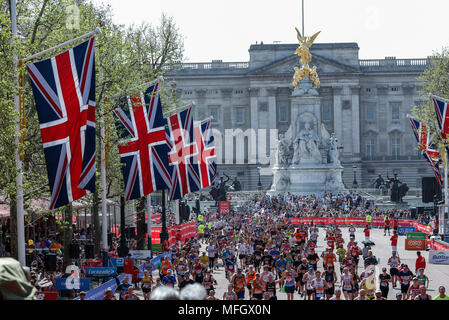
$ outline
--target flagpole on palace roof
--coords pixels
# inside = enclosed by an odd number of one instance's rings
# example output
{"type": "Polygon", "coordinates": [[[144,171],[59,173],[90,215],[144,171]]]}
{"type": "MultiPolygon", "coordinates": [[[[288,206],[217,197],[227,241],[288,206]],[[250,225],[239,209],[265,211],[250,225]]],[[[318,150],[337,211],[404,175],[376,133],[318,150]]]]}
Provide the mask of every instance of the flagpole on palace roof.
{"type": "Polygon", "coordinates": [[[24,63],[30,60],[34,59],[47,53],[65,46],[88,37],[101,33],[101,31],[100,27],[97,27],[96,29],[90,32],[73,39],[67,41],[63,43],[53,47],[40,52],[28,57],[24,58],[23,61],[24,63]]]}
{"type": "MultiPolygon", "coordinates": [[[[18,77],[18,65],[19,61],[16,49],[14,49],[13,58],[14,56],[14,68],[16,92],[14,96],[14,105],[17,112],[16,118],[17,126],[17,132],[15,140],[16,144],[15,153],[15,160],[17,172],[16,179],[16,206],[17,228],[17,239],[18,261],[24,266],[26,265],[25,252],[24,216],[23,180],[22,167],[22,162],[20,158],[19,148],[20,140],[19,135],[21,127],[20,126],[20,109],[18,92],[19,88],[18,77]]],[[[11,29],[14,43],[15,41],[16,43],[17,31],[16,0],[11,0],[11,29]]]]}

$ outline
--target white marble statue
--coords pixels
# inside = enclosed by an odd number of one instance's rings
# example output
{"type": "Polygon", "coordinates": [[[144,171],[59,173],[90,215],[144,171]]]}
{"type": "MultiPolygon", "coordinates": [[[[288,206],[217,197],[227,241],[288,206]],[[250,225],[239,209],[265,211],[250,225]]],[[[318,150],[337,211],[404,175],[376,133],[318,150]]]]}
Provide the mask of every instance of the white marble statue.
{"type": "Polygon", "coordinates": [[[329,140],[329,153],[330,163],[341,165],[339,158],[338,141],[333,132],[329,140]]]}
{"type": "Polygon", "coordinates": [[[278,164],[280,165],[287,166],[291,164],[291,159],[293,155],[291,149],[291,144],[289,140],[285,138],[286,137],[282,134],[279,135],[278,156],[278,164]]]}
{"type": "Polygon", "coordinates": [[[317,135],[311,127],[309,122],[306,122],[303,130],[300,131],[298,136],[295,142],[293,162],[295,164],[301,163],[301,159],[311,159],[315,162],[321,162],[321,154],[318,148],[321,139],[317,135]]]}

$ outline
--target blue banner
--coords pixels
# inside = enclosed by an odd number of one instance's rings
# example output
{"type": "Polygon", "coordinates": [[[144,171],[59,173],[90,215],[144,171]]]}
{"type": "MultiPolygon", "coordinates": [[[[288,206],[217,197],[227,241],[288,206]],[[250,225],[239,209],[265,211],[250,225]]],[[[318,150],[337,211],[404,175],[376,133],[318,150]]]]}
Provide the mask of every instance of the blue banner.
{"type": "MultiPolygon", "coordinates": [[[[118,257],[116,258],[110,258],[109,261],[109,267],[123,267],[124,265],[124,260],[127,259],[123,257],[119,258],[118,257]]],[[[135,262],[135,260],[132,256],[131,259],[132,260],[134,264],[135,262]]]]}
{"type": "Polygon", "coordinates": [[[410,232],[415,232],[416,230],[416,228],[414,227],[398,227],[398,235],[405,235],[410,232]]]}
{"type": "Polygon", "coordinates": [[[89,290],[90,288],[90,279],[86,278],[56,278],[55,288],[58,290],[89,290]]]}
{"type": "Polygon", "coordinates": [[[117,268],[113,267],[87,267],[86,270],[86,275],[90,277],[115,277],[117,273],[117,268]]]}
{"type": "MultiPolygon", "coordinates": [[[[102,300],[104,296],[105,289],[111,288],[114,294],[117,287],[117,283],[115,279],[112,279],[101,285],[87,292],[85,299],[88,300],[102,300]]],[[[161,259],[168,255],[171,259],[170,253],[163,253],[152,259],[151,261],[157,266],[157,265],[161,259]]],[[[125,258],[110,258],[110,264],[113,263],[118,264],[121,260],[122,265],[125,258]]],[[[117,277],[121,284],[126,274],[122,274],[117,277]]],[[[139,269],[142,273],[142,266],[138,266],[139,269]]],[[[78,297],[73,300],[79,300],[79,297],[78,297]]]]}

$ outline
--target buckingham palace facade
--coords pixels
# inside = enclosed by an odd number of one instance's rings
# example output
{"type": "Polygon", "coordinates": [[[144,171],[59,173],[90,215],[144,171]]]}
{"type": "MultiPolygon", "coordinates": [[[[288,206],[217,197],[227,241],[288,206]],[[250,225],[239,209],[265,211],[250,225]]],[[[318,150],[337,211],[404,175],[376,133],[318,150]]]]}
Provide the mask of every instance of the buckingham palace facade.
{"type": "MultiPolygon", "coordinates": [[[[380,173],[386,179],[387,174],[391,177],[395,173],[412,188],[421,188],[421,177],[433,177],[432,170],[419,153],[408,118],[412,105],[418,105],[420,89],[423,85],[417,78],[430,64],[430,58],[414,59],[398,59],[389,56],[384,59],[360,60],[358,43],[319,43],[313,45],[310,50],[313,56],[311,66],[316,66],[321,83],[318,91],[321,97],[321,118],[328,131],[335,134],[342,146],[340,159],[344,167],[343,180],[347,186],[352,186],[355,174],[359,187],[369,188],[380,173]]],[[[223,136],[216,138],[218,172],[227,173],[231,178],[237,177],[245,190],[255,190],[261,183],[263,190],[270,186],[272,178],[270,174],[268,158],[273,159],[269,148],[280,134],[288,129],[290,122],[290,99],[293,88],[291,84],[295,66],[299,65],[298,57],[293,54],[298,44],[251,44],[249,51],[249,62],[225,62],[218,60],[206,63],[184,63],[176,65],[166,70],[165,78],[177,81],[176,93],[185,101],[195,101],[194,119],[199,120],[212,116],[212,127],[223,136]],[[255,134],[244,134],[252,130],[255,134]],[[245,139],[238,139],[241,134],[245,139]]]]}

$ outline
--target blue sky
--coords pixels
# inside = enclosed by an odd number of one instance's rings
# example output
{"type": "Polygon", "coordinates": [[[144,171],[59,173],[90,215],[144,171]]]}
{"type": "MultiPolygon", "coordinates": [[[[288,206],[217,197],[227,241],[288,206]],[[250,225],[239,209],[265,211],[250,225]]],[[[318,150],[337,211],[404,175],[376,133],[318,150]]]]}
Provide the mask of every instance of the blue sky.
{"type": "MultiPolygon", "coordinates": [[[[92,0],[97,3],[103,2],[112,6],[115,22],[127,25],[147,22],[157,24],[163,12],[173,17],[185,39],[185,52],[186,62],[206,62],[217,59],[225,61],[249,61],[248,49],[250,45],[257,42],[272,43],[276,41],[283,43],[297,43],[295,25],[301,30],[301,0],[280,0],[276,1],[260,0],[157,0],[92,0]]],[[[317,31],[322,31],[316,41],[317,43],[340,42],[357,42],[360,48],[359,57],[363,59],[374,59],[395,56],[399,58],[424,58],[449,45],[449,25],[447,21],[449,13],[449,1],[441,0],[314,0],[305,0],[305,32],[308,37],[317,31]]]]}

